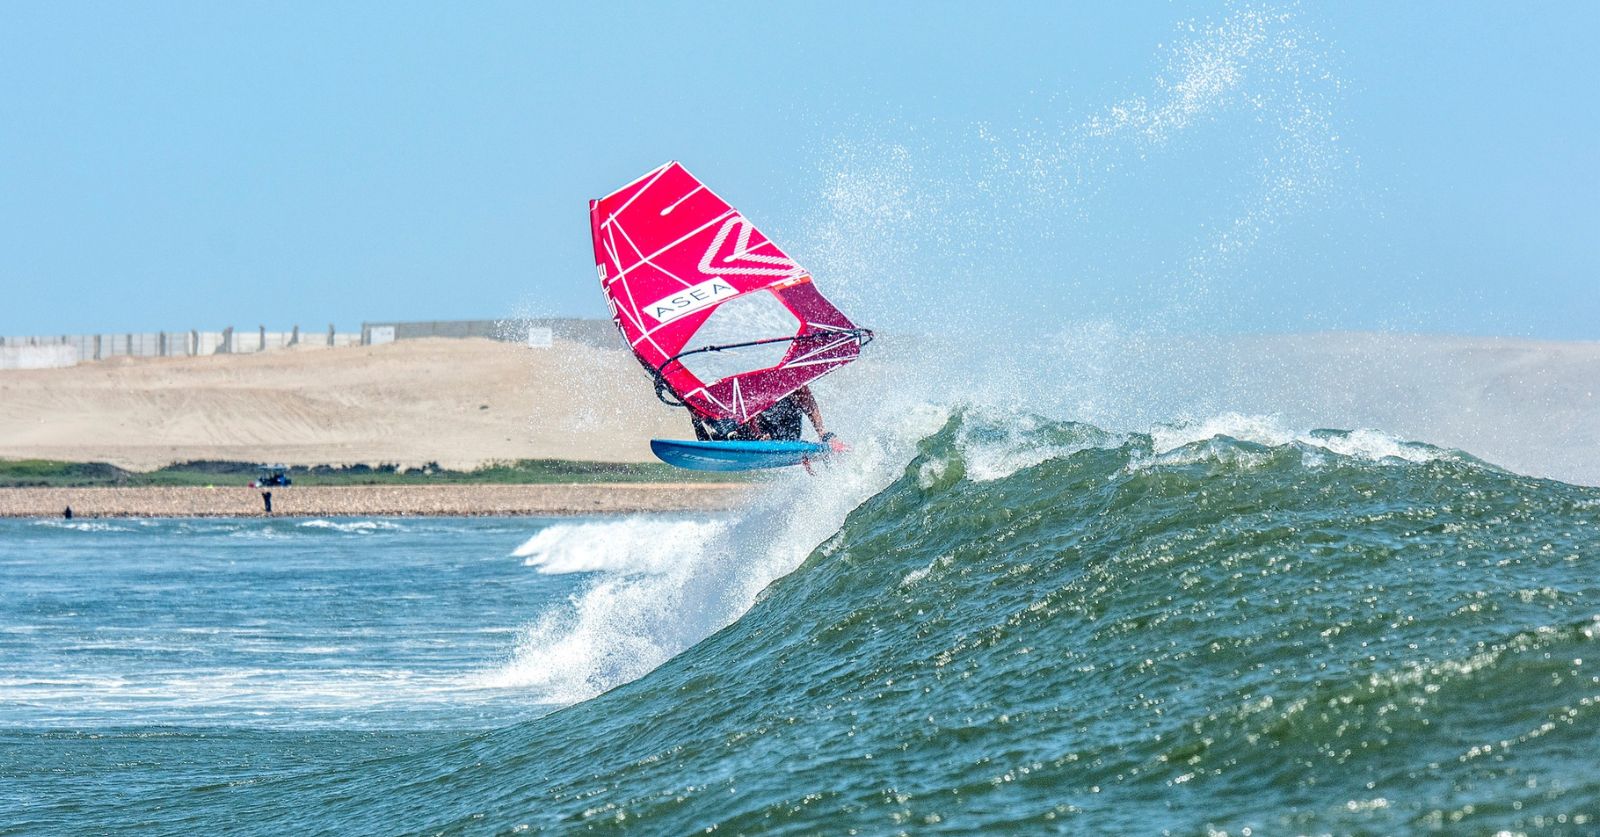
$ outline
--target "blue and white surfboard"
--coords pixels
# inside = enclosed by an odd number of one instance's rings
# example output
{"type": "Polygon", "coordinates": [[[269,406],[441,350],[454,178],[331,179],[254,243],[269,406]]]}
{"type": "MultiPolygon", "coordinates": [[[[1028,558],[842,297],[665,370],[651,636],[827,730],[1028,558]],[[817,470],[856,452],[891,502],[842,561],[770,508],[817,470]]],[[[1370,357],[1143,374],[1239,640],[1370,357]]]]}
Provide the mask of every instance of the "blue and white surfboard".
{"type": "Polygon", "coordinates": [[[652,452],[664,462],[685,469],[709,471],[737,471],[791,466],[825,458],[831,451],[827,445],[801,441],[702,441],[653,439],[651,443],[652,452]]]}

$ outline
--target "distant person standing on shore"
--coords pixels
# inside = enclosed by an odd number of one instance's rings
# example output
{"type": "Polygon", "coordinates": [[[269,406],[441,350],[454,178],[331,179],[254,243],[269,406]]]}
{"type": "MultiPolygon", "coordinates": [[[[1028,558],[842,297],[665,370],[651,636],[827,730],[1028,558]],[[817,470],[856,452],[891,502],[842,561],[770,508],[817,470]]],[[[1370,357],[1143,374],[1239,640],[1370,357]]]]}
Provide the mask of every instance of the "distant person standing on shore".
{"type": "Polygon", "coordinates": [[[274,465],[262,468],[260,476],[249,485],[261,489],[265,512],[268,515],[272,514],[272,501],[270,488],[279,486],[288,487],[292,482],[287,473],[287,465],[274,465]]]}

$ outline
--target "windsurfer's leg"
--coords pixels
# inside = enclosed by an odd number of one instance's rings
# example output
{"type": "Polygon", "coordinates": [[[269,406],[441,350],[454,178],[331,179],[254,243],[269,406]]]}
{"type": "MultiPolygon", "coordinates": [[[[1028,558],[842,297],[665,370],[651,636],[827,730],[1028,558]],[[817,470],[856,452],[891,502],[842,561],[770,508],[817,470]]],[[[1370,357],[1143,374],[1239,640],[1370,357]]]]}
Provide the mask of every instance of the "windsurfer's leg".
{"type": "Polygon", "coordinates": [[[696,415],[693,419],[697,439],[704,441],[723,441],[734,439],[745,438],[742,434],[743,428],[731,420],[727,419],[701,418],[696,415]]]}

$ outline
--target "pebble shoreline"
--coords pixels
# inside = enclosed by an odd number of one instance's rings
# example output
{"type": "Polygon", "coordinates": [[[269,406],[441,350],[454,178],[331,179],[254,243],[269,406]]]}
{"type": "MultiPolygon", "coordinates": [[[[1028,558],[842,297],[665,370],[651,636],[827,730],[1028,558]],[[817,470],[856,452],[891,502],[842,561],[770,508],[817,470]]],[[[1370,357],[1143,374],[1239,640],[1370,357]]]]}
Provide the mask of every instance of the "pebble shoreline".
{"type": "MultiPolygon", "coordinates": [[[[735,508],[750,489],[749,485],[705,483],[591,483],[581,484],[487,485],[317,486],[280,488],[272,490],[273,516],[298,517],[345,516],[525,516],[721,510],[735,508]]],[[[0,488],[0,517],[61,517],[69,505],[75,517],[232,517],[265,516],[261,492],[255,488],[225,487],[0,488]]]]}

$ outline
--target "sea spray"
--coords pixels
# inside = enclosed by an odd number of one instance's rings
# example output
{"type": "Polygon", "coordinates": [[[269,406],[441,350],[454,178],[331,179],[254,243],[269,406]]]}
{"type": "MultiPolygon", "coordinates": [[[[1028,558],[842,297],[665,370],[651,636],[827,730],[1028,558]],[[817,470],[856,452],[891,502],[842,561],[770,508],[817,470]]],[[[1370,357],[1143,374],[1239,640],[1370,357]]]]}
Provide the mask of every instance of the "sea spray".
{"type": "Polygon", "coordinates": [[[793,253],[861,320],[886,333],[957,334],[987,355],[996,336],[1008,344],[1084,323],[1117,322],[1122,330],[1189,334],[1227,328],[1280,328],[1285,316],[1317,322],[1330,314],[1324,306],[1307,307],[1293,275],[1258,276],[1262,261],[1297,224],[1342,196],[1356,154],[1344,141],[1339,108],[1345,89],[1329,49],[1294,9],[1233,3],[1215,16],[1176,22],[1169,40],[1153,45],[1150,77],[1128,83],[1101,104],[1066,105],[1082,92],[1042,90],[1013,119],[970,123],[887,118],[849,122],[846,133],[814,151],[818,195],[795,240],[793,253]]]}
{"type": "Polygon", "coordinates": [[[905,409],[897,435],[861,438],[848,457],[818,466],[816,475],[794,468],[751,486],[748,507],[709,520],[693,521],[640,518],[557,526],[540,532],[516,551],[532,568],[545,573],[592,572],[595,576],[565,604],[539,614],[523,631],[512,657],[503,665],[472,680],[491,687],[527,689],[549,702],[568,705],[639,677],[742,615],[773,580],[793,570],[817,544],[835,532],[849,510],[892,480],[919,437],[943,420],[945,412],[924,406],[905,409]]]}
{"type": "Polygon", "coordinates": [[[559,523],[541,530],[513,552],[514,556],[524,558],[525,565],[547,574],[606,572],[625,575],[643,573],[657,574],[668,571],[677,563],[684,543],[705,543],[725,535],[728,523],[717,520],[693,519],[664,519],[658,516],[635,516],[612,521],[593,521],[578,523],[559,523]]]}

